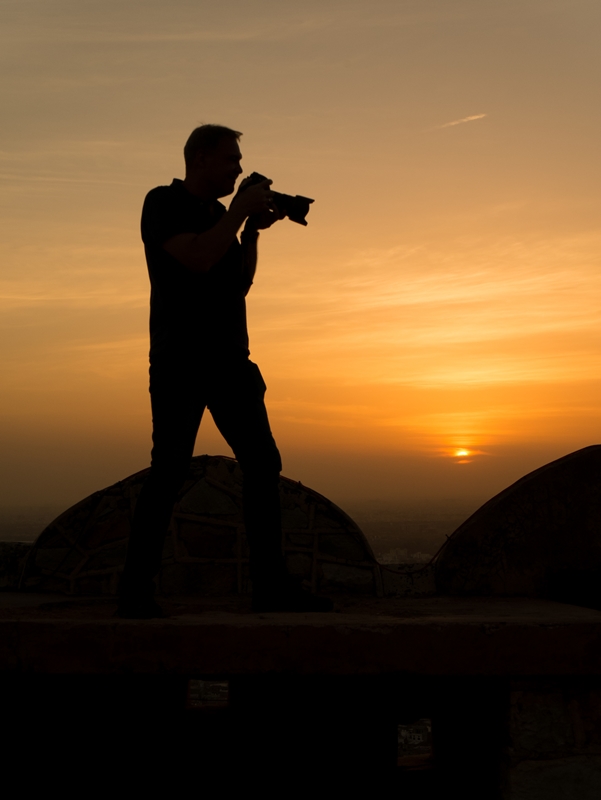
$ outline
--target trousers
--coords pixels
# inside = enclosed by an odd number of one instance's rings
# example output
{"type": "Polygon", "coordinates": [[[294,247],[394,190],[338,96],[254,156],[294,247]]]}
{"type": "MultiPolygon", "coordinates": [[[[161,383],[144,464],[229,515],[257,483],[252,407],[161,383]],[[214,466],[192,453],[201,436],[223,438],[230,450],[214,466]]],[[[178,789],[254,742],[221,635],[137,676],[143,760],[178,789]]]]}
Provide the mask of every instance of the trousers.
{"type": "Polygon", "coordinates": [[[198,431],[204,411],[208,408],[219,430],[231,448],[243,472],[243,513],[250,551],[250,571],[253,586],[275,580],[285,571],[281,541],[282,537],[279,489],[279,475],[282,467],[280,455],[271,431],[264,400],[266,387],[258,366],[248,359],[242,357],[209,362],[194,366],[173,360],[156,360],[150,367],[150,389],[153,424],[151,466],[136,503],[120,591],[121,596],[144,597],[154,594],[154,579],[160,568],[164,543],[174,505],[188,473],[198,431]]]}

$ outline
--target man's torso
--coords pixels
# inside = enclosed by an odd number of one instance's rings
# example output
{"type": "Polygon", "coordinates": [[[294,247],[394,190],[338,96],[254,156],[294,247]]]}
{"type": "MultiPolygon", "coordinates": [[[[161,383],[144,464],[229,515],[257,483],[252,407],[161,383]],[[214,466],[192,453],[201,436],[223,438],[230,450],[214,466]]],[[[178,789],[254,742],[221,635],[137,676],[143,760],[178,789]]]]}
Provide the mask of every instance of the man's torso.
{"type": "Polygon", "coordinates": [[[167,360],[218,360],[248,356],[248,336],[246,323],[244,262],[240,243],[235,239],[223,258],[206,273],[193,272],[163,250],[164,243],[172,237],[182,233],[202,233],[214,226],[225,212],[224,206],[218,202],[209,203],[189,193],[181,181],[176,179],[170,186],[160,186],[150,191],[146,197],[142,214],[141,227],[151,285],[150,335],[151,339],[150,357],[152,362],[167,360]]]}

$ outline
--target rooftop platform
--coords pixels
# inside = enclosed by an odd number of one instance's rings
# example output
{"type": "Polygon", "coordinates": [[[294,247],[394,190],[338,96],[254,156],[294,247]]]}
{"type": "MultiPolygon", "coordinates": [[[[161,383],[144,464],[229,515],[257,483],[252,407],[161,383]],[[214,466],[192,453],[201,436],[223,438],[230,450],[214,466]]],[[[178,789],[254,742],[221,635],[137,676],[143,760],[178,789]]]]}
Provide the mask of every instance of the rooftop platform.
{"type": "Polygon", "coordinates": [[[329,614],[251,614],[248,597],[198,598],[170,598],[164,602],[167,618],[155,620],[124,620],[114,617],[115,602],[113,598],[68,597],[46,594],[0,592],[0,670],[4,673],[41,674],[158,674],[213,676],[284,674],[335,676],[401,674],[431,676],[601,676],[601,611],[531,598],[382,598],[341,595],[336,597],[337,611],[329,614]]]}

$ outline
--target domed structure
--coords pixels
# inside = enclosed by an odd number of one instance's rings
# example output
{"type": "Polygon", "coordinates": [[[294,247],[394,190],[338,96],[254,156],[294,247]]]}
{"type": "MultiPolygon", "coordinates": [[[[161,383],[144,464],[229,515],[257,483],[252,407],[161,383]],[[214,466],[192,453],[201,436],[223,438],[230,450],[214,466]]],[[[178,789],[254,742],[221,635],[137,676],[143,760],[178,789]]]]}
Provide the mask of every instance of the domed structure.
{"type": "MultiPolygon", "coordinates": [[[[236,461],[228,457],[203,455],[192,459],[189,475],[178,497],[164,551],[162,567],[157,581],[159,594],[172,595],[245,593],[249,590],[248,551],[242,512],[242,473],[236,461]]],[[[63,513],[40,534],[29,554],[21,580],[21,588],[39,591],[56,591],[74,594],[115,594],[125,558],[132,516],[136,500],[148,470],[144,470],[91,495],[63,513]]],[[[285,555],[290,572],[303,578],[314,590],[335,588],[381,594],[380,571],[371,549],[360,529],[343,511],[321,495],[297,482],[281,477],[280,488],[285,555]]]]}
{"type": "Polygon", "coordinates": [[[539,596],[601,608],[601,445],[595,445],[582,449],[550,463],[525,476],[486,503],[454,532],[439,555],[436,564],[436,587],[439,594],[539,596]]]}

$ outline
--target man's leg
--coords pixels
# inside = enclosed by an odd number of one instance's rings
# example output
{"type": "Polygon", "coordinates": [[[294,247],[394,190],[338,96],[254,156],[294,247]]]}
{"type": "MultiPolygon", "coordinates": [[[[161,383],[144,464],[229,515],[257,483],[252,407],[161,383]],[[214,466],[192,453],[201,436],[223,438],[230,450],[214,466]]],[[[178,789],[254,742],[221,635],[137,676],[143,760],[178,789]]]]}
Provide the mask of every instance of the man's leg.
{"type": "Polygon", "coordinates": [[[245,525],[250,548],[250,568],[253,585],[253,606],[256,610],[327,611],[332,609],[332,602],[306,594],[287,572],[282,547],[281,513],[279,493],[280,455],[271,432],[264,400],[266,387],[258,367],[249,360],[220,367],[220,374],[211,383],[208,405],[218,428],[234,452],[243,472],[243,494],[245,525]]]}
{"type": "Polygon", "coordinates": [[[192,381],[174,369],[164,370],[153,369],[151,373],[151,397],[153,424],[153,443],[151,467],[136,503],[123,575],[120,584],[119,613],[125,616],[143,614],[153,615],[161,612],[154,602],[154,578],[160,569],[163,547],[173,508],[179,491],[188,474],[195,441],[205,405],[201,384],[192,381]]]}
{"type": "Polygon", "coordinates": [[[282,465],[280,455],[271,431],[264,402],[265,386],[258,366],[247,360],[221,366],[211,383],[208,405],[216,425],[232,449],[243,473],[243,501],[245,525],[251,553],[250,557],[251,577],[254,582],[285,573],[282,545],[281,514],[279,492],[279,477],[282,465]]]}

